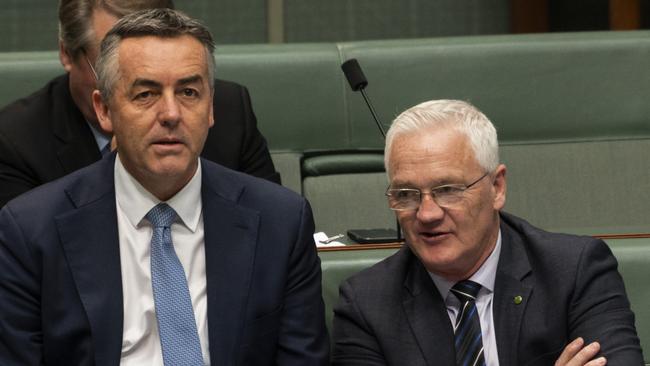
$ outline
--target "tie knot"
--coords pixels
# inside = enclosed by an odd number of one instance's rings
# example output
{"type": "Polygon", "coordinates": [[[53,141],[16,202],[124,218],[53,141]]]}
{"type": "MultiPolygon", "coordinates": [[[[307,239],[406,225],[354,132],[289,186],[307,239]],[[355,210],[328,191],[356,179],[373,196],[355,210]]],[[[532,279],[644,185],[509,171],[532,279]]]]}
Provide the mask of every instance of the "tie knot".
{"type": "Polygon", "coordinates": [[[457,282],[450,291],[462,302],[465,302],[471,300],[475,300],[482,286],[475,282],[468,280],[457,282]]]}
{"type": "Polygon", "coordinates": [[[165,203],[160,203],[155,206],[147,213],[145,217],[149,220],[154,227],[170,227],[174,221],[177,215],[173,208],[165,203]]]}

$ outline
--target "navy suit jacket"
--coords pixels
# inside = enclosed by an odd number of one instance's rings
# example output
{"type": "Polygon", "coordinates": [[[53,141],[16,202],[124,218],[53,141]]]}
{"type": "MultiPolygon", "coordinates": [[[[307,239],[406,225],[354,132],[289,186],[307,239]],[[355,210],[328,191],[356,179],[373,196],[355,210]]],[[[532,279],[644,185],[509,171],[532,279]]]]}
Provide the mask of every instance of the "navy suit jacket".
{"type": "MultiPolygon", "coordinates": [[[[501,213],[502,244],[493,297],[493,316],[499,362],[500,366],[541,366],[552,365],[569,342],[581,335],[588,342],[600,340],[602,353],[608,360],[608,366],[643,365],[643,358],[622,279],[618,272],[616,259],[603,241],[591,238],[545,232],[514,216],[501,213]],[[516,296],[522,296],[521,304],[514,301],[516,296]]],[[[333,365],[364,365],[455,366],[453,330],[444,301],[424,267],[407,246],[394,255],[345,281],[340,288],[340,302],[334,311],[333,365]]]]}
{"type": "MultiPolygon", "coordinates": [[[[9,202],[0,213],[0,365],[119,365],[123,324],[123,307],[115,196],[113,177],[115,153],[98,162],[56,181],[39,187],[9,202]]],[[[321,269],[312,236],[314,227],[310,206],[303,198],[276,184],[235,172],[202,159],[202,195],[205,241],[210,356],[212,365],[326,365],[329,349],[321,291],[321,269]]]]}
{"type": "MultiPolygon", "coordinates": [[[[54,180],[95,162],[102,158],[90,128],[72,98],[69,89],[69,79],[66,73],[54,79],[37,92],[13,103],[0,110],[0,208],[12,198],[37,186],[54,180]]],[[[247,89],[237,83],[215,79],[213,101],[215,124],[210,130],[202,153],[203,157],[232,169],[280,183],[280,176],[275,170],[265,139],[257,128],[257,123],[247,89]]]]}

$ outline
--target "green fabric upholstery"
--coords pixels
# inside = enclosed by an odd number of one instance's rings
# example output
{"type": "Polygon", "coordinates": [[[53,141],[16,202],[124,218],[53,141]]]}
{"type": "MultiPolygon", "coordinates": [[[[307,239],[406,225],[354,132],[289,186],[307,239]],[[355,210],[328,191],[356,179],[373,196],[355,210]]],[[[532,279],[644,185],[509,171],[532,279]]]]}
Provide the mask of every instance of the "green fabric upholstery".
{"type": "Polygon", "coordinates": [[[302,164],[303,185],[302,190],[303,194],[310,202],[313,208],[317,231],[323,231],[330,236],[337,234],[346,234],[347,229],[388,228],[395,228],[396,224],[394,215],[388,208],[384,194],[386,188],[388,184],[384,171],[383,156],[382,152],[359,152],[323,153],[307,153],[302,164]]]}
{"type": "Polygon", "coordinates": [[[310,176],[303,179],[303,195],[311,202],[317,231],[323,231],[330,236],[337,234],[346,234],[347,229],[392,228],[396,228],[395,216],[388,207],[384,194],[388,184],[385,174],[381,173],[335,174],[314,177],[310,176]]]}
{"type": "Polygon", "coordinates": [[[312,157],[306,156],[302,163],[303,177],[318,176],[332,174],[359,173],[367,173],[384,172],[384,161],[383,152],[367,153],[359,151],[360,152],[340,153],[329,154],[325,153],[319,154],[312,157]]]}
{"type": "Polygon", "coordinates": [[[637,239],[610,239],[606,240],[619,262],[619,270],[624,280],[628,296],[631,303],[631,307],[635,314],[635,322],[638,335],[641,341],[641,346],[644,351],[644,356],[646,364],[650,364],[650,286],[647,285],[650,278],[650,238],[639,238],[637,239]]]}
{"type": "Polygon", "coordinates": [[[291,152],[271,151],[271,157],[275,167],[278,172],[282,172],[281,177],[282,185],[290,189],[299,194],[302,194],[302,180],[300,171],[294,167],[299,166],[302,158],[302,154],[297,152],[291,152]]]}
{"type": "Polygon", "coordinates": [[[553,231],[587,234],[650,233],[650,167],[650,139],[538,143],[501,146],[501,156],[508,169],[507,174],[508,190],[505,210],[523,217],[537,225],[553,231]]]}
{"type": "Polygon", "coordinates": [[[58,52],[50,51],[45,52],[16,52],[0,53],[0,79],[2,82],[0,85],[0,108],[1,108],[18,98],[28,95],[40,88],[48,81],[54,77],[63,73],[64,70],[59,61],[58,52]]]}
{"type": "Polygon", "coordinates": [[[322,276],[322,292],[325,308],[326,323],[331,332],[331,327],[333,316],[333,307],[337,304],[339,295],[339,284],[352,275],[363,269],[371,266],[396,252],[397,249],[389,249],[354,250],[336,251],[320,251],[319,256],[321,260],[322,276]]]}
{"type": "MultiPolygon", "coordinates": [[[[650,287],[647,282],[650,277],[650,238],[626,238],[624,239],[607,239],[606,241],[612,250],[619,263],[619,270],[623,278],[632,309],[635,314],[635,323],[644,353],[646,364],[650,364],[650,287]]],[[[320,251],[321,264],[323,275],[323,298],[325,303],[327,325],[331,327],[333,315],[332,311],[338,300],[338,288],[340,283],[351,275],[380,261],[396,252],[395,248],[365,250],[361,249],[354,250],[320,251]]]]}
{"type": "MultiPolygon", "coordinates": [[[[650,31],[635,32],[593,32],[554,34],[447,38],[346,43],[341,45],[342,59],[357,58],[370,82],[368,91],[382,120],[387,123],[399,112],[419,102],[431,99],[456,99],[469,100],[485,113],[496,125],[502,142],[543,141],[650,137],[650,105],[644,96],[650,94],[650,73],[647,68],[650,57],[650,31]]],[[[367,144],[362,133],[354,133],[356,128],[364,128],[369,115],[359,100],[350,104],[350,119],[355,143],[367,144]]],[[[349,91],[346,100],[356,97],[349,91]]]]}
{"type": "Polygon", "coordinates": [[[219,77],[240,82],[249,88],[260,128],[268,140],[271,149],[283,151],[301,151],[315,149],[337,149],[347,145],[348,137],[344,95],[341,91],[344,81],[339,66],[341,61],[335,44],[303,44],[301,45],[266,45],[226,46],[218,47],[216,51],[217,74],[219,77]]]}

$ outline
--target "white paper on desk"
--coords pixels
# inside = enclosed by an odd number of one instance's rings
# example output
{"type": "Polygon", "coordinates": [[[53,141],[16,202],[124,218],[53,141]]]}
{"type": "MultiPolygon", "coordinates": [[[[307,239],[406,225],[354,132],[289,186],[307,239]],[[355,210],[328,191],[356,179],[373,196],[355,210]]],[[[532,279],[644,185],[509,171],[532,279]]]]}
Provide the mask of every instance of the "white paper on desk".
{"type": "Polygon", "coordinates": [[[337,241],[330,242],[329,244],[322,243],[321,241],[325,241],[329,238],[328,237],[324,232],[318,232],[313,235],[315,243],[317,247],[329,247],[344,246],[346,245],[342,243],[337,241]]]}

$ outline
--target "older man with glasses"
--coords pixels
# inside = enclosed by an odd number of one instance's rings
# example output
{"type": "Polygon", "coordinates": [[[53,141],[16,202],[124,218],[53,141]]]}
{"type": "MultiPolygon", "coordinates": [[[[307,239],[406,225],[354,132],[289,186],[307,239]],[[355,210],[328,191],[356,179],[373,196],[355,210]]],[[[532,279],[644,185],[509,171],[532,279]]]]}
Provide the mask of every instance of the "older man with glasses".
{"type": "Polygon", "coordinates": [[[550,233],[534,227],[520,218],[501,212],[506,200],[506,166],[499,163],[496,129],[484,114],[464,101],[438,100],[423,103],[408,109],[396,118],[387,134],[385,160],[390,185],[386,192],[389,207],[394,210],[404,233],[406,245],[393,256],[345,281],[341,286],[341,301],[335,309],[333,365],[493,365],[508,366],[531,365],[643,365],[643,358],[634,324],[634,318],[614,256],[604,242],[593,238],[550,233]]]}

